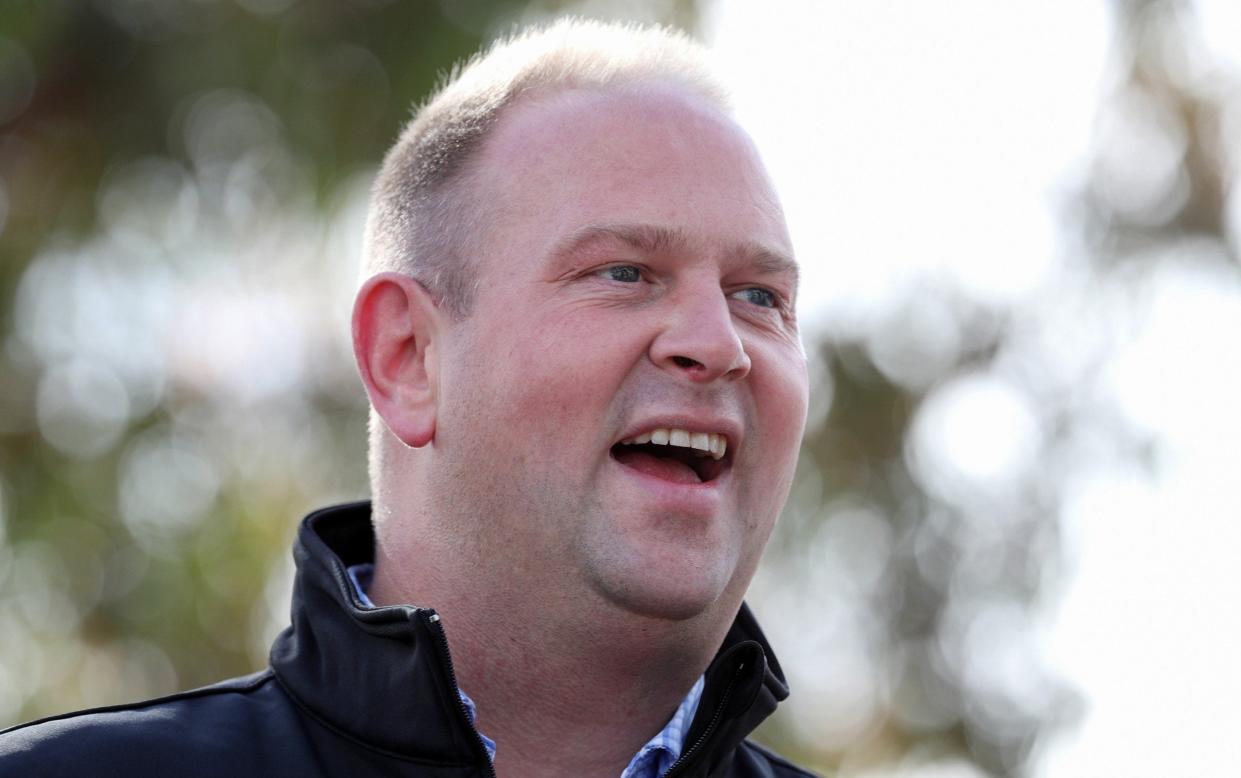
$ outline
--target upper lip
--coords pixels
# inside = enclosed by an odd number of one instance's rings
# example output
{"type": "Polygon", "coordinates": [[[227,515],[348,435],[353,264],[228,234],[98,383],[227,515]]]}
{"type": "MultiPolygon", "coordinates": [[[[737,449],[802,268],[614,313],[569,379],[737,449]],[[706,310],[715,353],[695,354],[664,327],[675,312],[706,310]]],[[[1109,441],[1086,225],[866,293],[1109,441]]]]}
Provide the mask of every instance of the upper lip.
{"type": "Polygon", "coordinates": [[[713,416],[661,415],[646,418],[630,427],[615,441],[614,445],[660,428],[683,429],[693,433],[713,433],[723,435],[727,441],[726,460],[731,460],[740,445],[742,436],[742,424],[729,418],[713,416]]]}

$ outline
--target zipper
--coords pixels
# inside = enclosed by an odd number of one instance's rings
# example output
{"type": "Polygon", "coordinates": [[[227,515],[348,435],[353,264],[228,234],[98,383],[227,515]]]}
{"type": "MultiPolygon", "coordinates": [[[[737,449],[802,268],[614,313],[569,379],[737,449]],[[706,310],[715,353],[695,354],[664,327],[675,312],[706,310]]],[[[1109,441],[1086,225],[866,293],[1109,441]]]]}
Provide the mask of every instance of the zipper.
{"type": "Polygon", "coordinates": [[[477,752],[487,762],[489,778],[496,778],[495,768],[477,729],[471,721],[464,703],[461,698],[458,684],[445,632],[443,628],[441,617],[433,610],[428,609],[423,611],[429,629],[436,635],[442,667],[446,670],[450,680],[461,722],[466,725],[469,731],[473,734],[477,752]]]}
{"type": "Polygon", "coordinates": [[[662,778],[672,778],[684,771],[685,766],[705,745],[717,727],[727,707],[730,698],[737,681],[745,667],[744,660],[738,666],[729,682],[719,703],[713,712],[712,717],[702,734],[690,748],[686,749],[672,766],[663,774],[662,778]]]}

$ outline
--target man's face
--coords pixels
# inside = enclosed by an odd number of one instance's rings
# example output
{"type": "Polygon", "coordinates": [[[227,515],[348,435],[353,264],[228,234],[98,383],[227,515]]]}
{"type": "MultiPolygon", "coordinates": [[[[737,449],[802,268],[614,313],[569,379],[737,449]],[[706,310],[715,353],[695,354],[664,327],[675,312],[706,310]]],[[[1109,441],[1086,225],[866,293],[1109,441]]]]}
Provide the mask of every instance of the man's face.
{"type": "Polygon", "coordinates": [[[714,109],[671,90],[628,96],[582,90],[524,100],[506,112],[481,153],[472,189],[487,227],[477,239],[478,288],[469,316],[449,329],[440,351],[440,403],[434,444],[449,465],[439,486],[454,514],[466,517],[494,575],[529,582],[531,595],[580,601],[584,591],[631,611],[662,618],[689,618],[715,607],[735,610],[789,490],[805,419],[808,389],[804,355],[793,315],[796,273],[782,212],[748,137],[714,109]],[[715,450],[700,456],[694,444],[715,450]]]}

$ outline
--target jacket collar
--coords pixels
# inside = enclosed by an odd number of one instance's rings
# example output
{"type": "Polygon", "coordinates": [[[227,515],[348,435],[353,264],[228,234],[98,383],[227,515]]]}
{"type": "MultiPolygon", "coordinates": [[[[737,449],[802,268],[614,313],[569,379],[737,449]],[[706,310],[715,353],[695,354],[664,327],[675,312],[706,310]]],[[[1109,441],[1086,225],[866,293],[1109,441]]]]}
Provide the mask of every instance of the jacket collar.
{"type": "MultiPolygon", "coordinates": [[[[365,610],[356,597],[346,567],[373,560],[374,539],[368,501],[316,510],[303,521],[293,550],[297,571],[294,584],[291,625],[275,639],[270,656],[273,671],[287,692],[314,718],[345,735],[379,749],[443,764],[479,763],[482,747],[459,707],[448,654],[429,610],[408,605],[365,610]]],[[[705,775],[728,757],[736,746],[789,694],[783,673],[748,607],[744,604],[707,672],[703,697],[688,735],[677,775],[705,775]]]]}

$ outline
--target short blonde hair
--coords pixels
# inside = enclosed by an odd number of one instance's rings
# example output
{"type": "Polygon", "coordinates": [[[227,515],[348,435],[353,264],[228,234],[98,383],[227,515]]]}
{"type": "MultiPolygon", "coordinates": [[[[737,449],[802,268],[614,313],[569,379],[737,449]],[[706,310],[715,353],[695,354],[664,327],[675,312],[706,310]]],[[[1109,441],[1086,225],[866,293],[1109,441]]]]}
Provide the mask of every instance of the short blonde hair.
{"type": "MultiPolygon", "coordinates": [[[[384,271],[404,272],[419,281],[453,318],[468,316],[476,284],[470,238],[483,232],[482,210],[471,196],[471,163],[506,107],[525,97],[581,88],[639,90],[645,85],[675,86],[729,113],[728,93],[709,67],[705,50],[682,33],[663,27],[612,24],[569,18],[499,40],[467,62],[454,68],[435,93],[419,107],[385,158],[371,193],[363,255],[363,277],[384,271]]],[[[380,498],[381,474],[384,469],[386,427],[372,408],[369,433],[369,469],[373,496],[380,498]]]]}
{"type": "Polygon", "coordinates": [[[671,84],[703,98],[728,113],[728,95],[708,65],[705,50],[682,33],[661,27],[613,24],[569,18],[502,39],[451,72],[436,92],[420,107],[388,153],[372,190],[366,233],[363,275],[389,270],[408,273],[418,280],[451,313],[460,317],[468,312],[473,292],[466,238],[478,231],[477,209],[471,208],[468,183],[470,164],[504,109],[522,97],[578,88],[639,89],[645,84],[671,84]]]}

